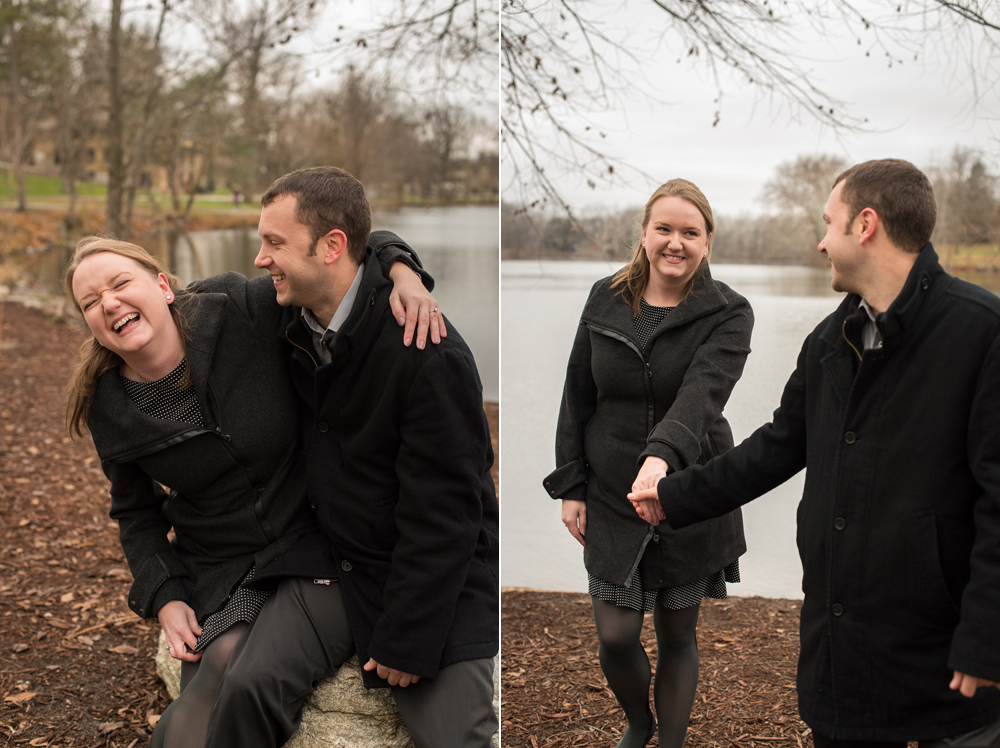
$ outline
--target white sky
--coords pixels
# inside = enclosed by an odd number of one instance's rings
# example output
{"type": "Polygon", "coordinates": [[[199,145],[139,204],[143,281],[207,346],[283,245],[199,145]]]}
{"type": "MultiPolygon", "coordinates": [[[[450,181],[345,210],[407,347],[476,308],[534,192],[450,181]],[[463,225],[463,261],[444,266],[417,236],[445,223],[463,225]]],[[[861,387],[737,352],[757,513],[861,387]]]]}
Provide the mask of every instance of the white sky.
{"type": "MultiPolygon", "coordinates": [[[[927,44],[918,62],[897,48],[905,63],[889,67],[883,51],[870,48],[871,37],[861,32],[863,45],[841,25],[841,35],[827,38],[810,29],[800,30],[798,53],[815,75],[813,81],[847,104],[851,115],[868,119],[869,132],[835,134],[801,114],[796,122],[782,103],[760,100],[760,94],[742,83],[725,84],[721,122],[713,128],[715,90],[706,70],[676,64],[677,53],[663,48],[644,69],[646,81],[628,73],[632,86],[620,93],[624,106],[593,118],[608,134],[602,145],[607,153],[654,176],[655,182],[631,175],[626,183],[589,189],[580,174],[559,174],[556,178],[562,196],[578,211],[589,213],[642,205],[657,184],[680,175],[700,185],[718,214],[759,213],[763,207],[759,200],[762,187],[778,164],[804,154],[834,153],[853,163],[875,158],[895,157],[910,160],[922,169],[945,160],[956,145],[982,150],[992,173],[1000,172],[1000,100],[997,90],[984,92],[976,108],[966,60],[948,60],[937,52],[937,43],[927,44]]],[[[628,37],[634,49],[650,49],[649,32],[662,27],[664,15],[649,0],[601,1],[610,11],[603,18],[606,32],[628,37]]],[[[504,181],[504,198],[516,201],[519,194],[504,181]]],[[[972,46],[961,41],[961,54],[978,54],[972,46]]],[[[989,60],[976,60],[980,73],[986,73],[989,60]]],[[[545,129],[538,128],[536,137],[545,138],[545,129]]]]}

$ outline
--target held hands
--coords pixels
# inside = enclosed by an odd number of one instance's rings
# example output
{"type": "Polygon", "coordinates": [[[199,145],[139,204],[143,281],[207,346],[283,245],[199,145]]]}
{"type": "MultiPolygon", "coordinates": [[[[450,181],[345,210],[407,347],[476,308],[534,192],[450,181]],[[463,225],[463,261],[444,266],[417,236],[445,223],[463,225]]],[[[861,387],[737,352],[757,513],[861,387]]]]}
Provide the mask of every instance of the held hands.
{"type": "Polygon", "coordinates": [[[404,346],[410,346],[416,327],[417,349],[424,349],[429,330],[433,344],[438,344],[442,338],[447,336],[445,321],[434,298],[424,286],[419,276],[404,263],[397,260],[391,267],[389,275],[394,284],[389,300],[393,315],[400,326],[404,326],[404,346]]]}
{"type": "Polygon", "coordinates": [[[657,482],[668,474],[669,467],[665,461],[660,458],[651,455],[646,457],[632,486],[632,492],[627,495],[629,499],[642,519],[655,526],[665,518],[656,491],[657,482]]]}
{"type": "Polygon", "coordinates": [[[198,624],[194,611],[184,601],[174,600],[161,607],[157,615],[160,623],[165,633],[170,654],[173,658],[187,662],[198,662],[201,658],[203,653],[194,653],[194,648],[202,630],[198,624]]]}
{"type": "Polygon", "coordinates": [[[585,539],[587,519],[586,514],[586,503],[582,501],[562,499],[561,521],[582,546],[586,547],[586,543],[585,539]]]}
{"type": "Polygon", "coordinates": [[[368,662],[363,666],[364,670],[369,672],[376,669],[378,676],[388,681],[391,686],[405,687],[416,683],[420,680],[420,676],[415,675],[381,665],[371,657],[368,662]]]}
{"type": "Polygon", "coordinates": [[[951,690],[957,690],[965,696],[970,698],[974,696],[978,688],[992,686],[1000,689],[1000,685],[996,682],[987,680],[964,674],[958,671],[954,671],[954,676],[949,686],[951,690]]]}

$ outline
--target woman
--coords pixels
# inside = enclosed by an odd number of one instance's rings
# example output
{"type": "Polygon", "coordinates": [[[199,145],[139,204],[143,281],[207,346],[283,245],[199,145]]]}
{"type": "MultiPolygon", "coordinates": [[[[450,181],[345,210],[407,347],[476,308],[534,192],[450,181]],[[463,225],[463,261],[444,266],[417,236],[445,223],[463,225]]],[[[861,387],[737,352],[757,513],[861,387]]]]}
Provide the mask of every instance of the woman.
{"type": "MultiPolygon", "coordinates": [[[[140,246],[93,236],[80,241],[66,272],[65,291],[80,309],[93,337],[82,346],[80,362],[70,383],[67,415],[71,431],[79,435],[88,426],[111,486],[111,517],[119,522],[121,543],[134,578],[128,599],[130,608],[143,618],[158,617],[174,657],[182,661],[181,695],[165,712],[153,733],[151,746],[203,746],[214,694],[235,644],[270,592],[249,585],[255,571],[286,552],[317,525],[305,496],[305,471],[299,447],[299,406],[288,379],[287,355],[279,338],[280,312],[269,276],[249,280],[235,272],[209,278],[178,292],[179,282],[140,246]]],[[[285,572],[316,577],[325,559],[309,557],[285,572]]],[[[380,251],[385,266],[403,252],[394,248],[380,251]]],[[[400,277],[415,280],[408,271],[400,277]]]]}
{"type": "Polygon", "coordinates": [[[643,522],[625,496],[631,491],[650,486],[667,473],[705,460],[733,446],[732,432],[722,412],[747,358],[753,319],[749,303],[723,283],[713,280],[708,267],[714,224],[710,205],[695,184],[676,178],[658,188],[645,206],[642,235],[631,262],[617,274],[595,283],[585,306],[568,365],[556,441],[557,469],[543,481],[550,496],[562,499],[562,521],[583,547],[598,634],[601,667],[629,722],[618,748],[639,748],[648,744],[659,722],[659,746],[666,748],[683,744],[698,677],[696,625],[702,597],[726,598],[725,581],[739,581],[737,559],[746,549],[739,512],[680,531],[643,522]],[[656,720],[649,709],[650,664],[639,640],[645,611],[653,610],[658,649],[654,695],[656,720]]]}

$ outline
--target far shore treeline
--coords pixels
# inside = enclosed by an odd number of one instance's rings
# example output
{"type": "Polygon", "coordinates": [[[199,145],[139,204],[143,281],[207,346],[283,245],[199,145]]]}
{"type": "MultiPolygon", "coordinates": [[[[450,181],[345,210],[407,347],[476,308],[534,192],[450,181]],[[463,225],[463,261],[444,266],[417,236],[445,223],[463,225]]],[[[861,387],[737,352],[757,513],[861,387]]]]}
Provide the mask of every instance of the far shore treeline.
{"type": "MultiPolygon", "coordinates": [[[[760,196],[761,214],[738,216],[717,214],[713,253],[714,262],[825,265],[825,259],[815,250],[825,231],[821,213],[833,181],[849,164],[839,156],[802,156],[778,166],[760,196]]],[[[938,206],[938,219],[933,241],[943,263],[953,271],[1000,274],[1000,179],[988,171],[980,154],[957,146],[946,163],[924,168],[932,179],[938,206]]],[[[634,250],[641,232],[642,206],[605,215],[570,216],[563,213],[547,213],[504,203],[502,210],[502,259],[626,260],[634,250]]]]}

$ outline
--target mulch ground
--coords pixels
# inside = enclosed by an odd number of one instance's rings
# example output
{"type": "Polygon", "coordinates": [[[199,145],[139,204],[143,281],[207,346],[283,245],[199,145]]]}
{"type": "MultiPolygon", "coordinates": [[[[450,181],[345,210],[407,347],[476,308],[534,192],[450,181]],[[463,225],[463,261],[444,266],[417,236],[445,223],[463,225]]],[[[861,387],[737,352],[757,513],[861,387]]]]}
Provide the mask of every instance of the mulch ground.
{"type": "MultiPolygon", "coordinates": [[[[146,745],[154,722],[170,702],[155,672],[154,657],[159,629],[157,621],[141,621],[125,605],[131,578],[118,541],[117,524],[108,519],[108,486],[90,439],[72,441],[65,429],[63,391],[84,336],[75,327],[47,319],[38,311],[0,299],[0,748],[23,745],[134,748],[146,745]]],[[[486,407],[498,451],[498,407],[489,403],[486,407]]]]}
{"type": "MultiPolygon", "coordinates": [[[[502,684],[502,745],[506,748],[564,748],[572,746],[612,748],[621,737],[626,721],[601,671],[597,656],[597,636],[588,594],[503,589],[502,602],[501,680],[502,684]]],[[[798,645],[799,601],[775,599],[733,597],[723,601],[704,600],[699,621],[700,678],[686,743],[690,746],[737,746],[741,748],[809,748],[812,744],[808,729],[798,716],[794,681],[798,645]]],[[[641,640],[651,662],[655,663],[657,648],[649,613],[641,640]]],[[[650,745],[659,745],[655,736],[650,745]]]]}

